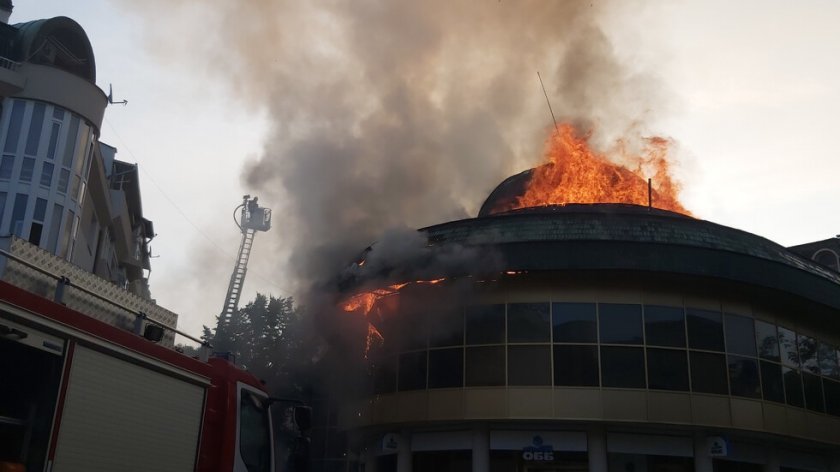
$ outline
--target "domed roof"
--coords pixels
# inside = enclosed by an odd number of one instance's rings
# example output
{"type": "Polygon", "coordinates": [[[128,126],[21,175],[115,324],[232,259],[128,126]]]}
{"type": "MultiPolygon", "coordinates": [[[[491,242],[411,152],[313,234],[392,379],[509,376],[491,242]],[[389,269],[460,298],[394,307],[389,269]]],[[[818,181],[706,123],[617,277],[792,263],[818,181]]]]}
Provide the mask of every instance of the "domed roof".
{"type": "Polygon", "coordinates": [[[793,293],[829,306],[840,308],[840,275],[795,254],[778,244],[754,234],[668,211],[636,205],[618,204],[568,204],[561,206],[528,208],[445,223],[422,229],[433,246],[463,245],[493,247],[505,261],[505,269],[516,271],[576,271],[580,270],[650,272],[677,274],[725,279],[793,293]]]}
{"type": "Polygon", "coordinates": [[[72,19],[65,17],[55,17],[12,25],[19,30],[15,40],[14,59],[20,62],[28,62],[56,67],[95,83],[96,77],[95,61],[91,44],[83,28],[72,19]]]}

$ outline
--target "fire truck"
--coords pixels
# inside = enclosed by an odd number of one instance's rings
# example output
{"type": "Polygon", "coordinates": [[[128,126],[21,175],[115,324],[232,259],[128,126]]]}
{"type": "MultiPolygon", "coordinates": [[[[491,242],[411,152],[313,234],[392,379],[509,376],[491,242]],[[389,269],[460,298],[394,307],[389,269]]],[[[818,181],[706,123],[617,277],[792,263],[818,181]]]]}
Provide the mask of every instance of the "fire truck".
{"type": "Polygon", "coordinates": [[[142,334],[102,322],[49,299],[0,281],[0,472],[146,471],[183,471],[274,472],[273,437],[269,395],[257,378],[223,358],[193,358],[153,342],[161,336],[153,329],[142,334]]]}

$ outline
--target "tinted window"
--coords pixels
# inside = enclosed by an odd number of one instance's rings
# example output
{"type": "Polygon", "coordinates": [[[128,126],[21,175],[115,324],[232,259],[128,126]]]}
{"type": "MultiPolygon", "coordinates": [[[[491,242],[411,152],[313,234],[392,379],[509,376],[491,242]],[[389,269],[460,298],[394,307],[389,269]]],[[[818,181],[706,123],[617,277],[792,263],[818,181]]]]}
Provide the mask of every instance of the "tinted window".
{"type": "Polygon", "coordinates": [[[403,313],[403,317],[398,325],[399,340],[398,343],[400,349],[404,351],[423,349],[426,347],[426,342],[427,324],[420,317],[415,314],[403,313]]]}
{"type": "Polygon", "coordinates": [[[38,146],[43,126],[44,114],[46,105],[43,103],[35,103],[33,110],[32,117],[25,148],[25,154],[30,155],[36,155],[38,151],[38,146]]]}
{"type": "Polygon", "coordinates": [[[801,374],[797,371],[783,366],[783,376],[785,389],[786,403],[793,406],[800,407],[804,407],[804,398],[802,389],[801,374]]]}
{"type": "Polygon", "coordinates": [[[683,308],[655,306],[644,306],[644,312],[646,344],[653,346],[685,347],[685,318],[683,308]]]}
{"type": "Polygon", "coordinates": [[[761,379],[763,396],[765,400],[772,401],[780,403],[784,403],[784,391],[782,377],[781,366],[777,364],[765,361],[760,361],[761,375],[761,379]]]}
{"type": "Polygon", "coordinates": [[[551,360],[550,345],[543,346],[508,346],[508,384],[515,386],[532,386],[551,385],[551,360]]]}
{"type": "Polygon", "coordinates": [[[20,174],[20,180],[23,182],[30,182],[32,178],[34,170],[35,162],[34,158],[24,158],[23,161],[20,174]]]}
{"type": "Polygon", "coordinates": [[[454,349],[447,349],[433,350],[429,351],[429,376],[428,380],[429,388],[438,388],[459,387],[463,386],[463,348],[456,348],[454,349]]]}
{"type": "Polygon", "coordinates": [[[0,179],[10,179],[12,175],[14,164],[15,157],[12,155],[4,155],[0,160],[0,179]]]}
{"type": "Polygon", "coordinates": [[[690,348],[719,351],[723,351],[724,349],[722,322],[722,318],[719,312],[689,308],[687,310],[687,319],[689,344],[690,348]]]}
{"type": "Polygon", "coordinates": [[[633,388],[645,388],[645,371],[643,350],[641,348],[623,347],[601,347],[601,365],[602,383],[604,387],[633,388]]]}
{"type": "Polygon", "coordinates": [[[779,347],[781,360],[784,365],[799,368],[799,358],[797,348],[796,335],[794,331],[779,326],[778,329],[779,347]]]}
{"type": "Polygon", "coordinates": [[[827,379],[823,379],[823,385],[825,394],[826,406],[826,413],[836,416],[840,416],[840,382],[835,382],[827,379]]]}
{"type": "Polygon", "coordinates": [[[4,152],[12,153],[16,153],[18,141],[20,136],[21,126],[25,106],[25,102],[16,99],[13,104],[6,141],[4,148],[4,152]]]}
{"type": "Polygon", "coordinates": [[[271,460],[271,441],[267,410],[262,400],[251,392],[241,390],[240,406],[239,439],[239,454],[249,472],[270,472],[271,460]]]}
{"type": "Polygon", "coordinates": [[[817,353],[817,343],[815,339],[807,336],[799,335],[798,338],[798,349],[800,357],[801,368],[812,373],[819,374],[820,372],[817,353]]]}
{"type": "Polygon", "coordinates": [[[755,359],[729,355],[727,359],[729,376],[730,390],[732,395],[754,398],[761,398],[758,364],[755,359]]]}
{"type": "Polygon", "coordinates": [[[60,123],[53,123],[50,136],[50,140],[48,145],[48,149],[46,157],[51,160],[54,159],[56,148],[58,138],[60,130],[60,123]]]}
{"type": "Polygon", "coordinates": [[[546,342],[550,341],[550,316],[548,303],[513,303],[508,305],[508,342],[546,342]]]}
{"type": "Polygon", "coordinates": [[[758,353],[760,357],[771,360],[779,361],[779,353],[778,336],[775,325],[760,321],[755,321],[756,340],[758,353]]]}
{"type": "Polygon", "coordinates": [[[51,186],[52,182],[52,178],[54,166],[50,163],[44,162],[42,166],[42,170],[40,178],[40,185],[47,187],[51,186]]]}
{"type": "Polygon", "coordinates": [[[820,342],[819,345],[819,364],[822,375],[837,378],[840,374],[840,366],[838,366],[837,353],[835,346],[820,342]]]}
{"type": "Polygon", "coordinates": [[[648,376],[649,388],[653,389],[689,391],[688,372],[688,364],[685,350],[655,349],[647,349],[647,356],[648,376]]]}
{"type": "Polygon", "coordinates": [[[599,304],[599,319],[600,343],[617,344],[641,344],[643,340],[642,329],[642,325],[641,306],[628,304],[599,304]]]}
{"type": "Polygon", "coordinates": [[[373,370],[373,376],[374,388],[376,393],[390,393],[396,391],[396,382],[397,378],[396,373],[396,358],[390,357],[374,365],[373,370]]]}
{"type": "Polygon", "coordinates": [[[724,318],[725,323],[726,341],[726,349],[728,353],[737,354],[754,357],[756,356],[756,343],[754,321],[752,318],[730,314],[726,314],[724,318]]]}
{"type": "Polygon", "coordinates": [[[822,383],[819,376],[808,373],[803,373],[803,382],[806,408],[811,410],[820,412],[824,411],[824,406],[822,394],[822,383]]]}
{"type": "Polygon", "coordinates": [[[27,207],[28,199],[28,195],[24,194],[16,194],[13,208],[11,224],[12,233],[19,237],[22,237],[23,229],[23,222],[27,207]]]}
{"type": "Polygon", "coordinates": [[[423,389],[426,387],[426,351],[413,352],[399,355],[398,388],[400,391],[423,389]]]}
{"type": "Polygon", "coordinates": [[[471,347],[466,349],[465,376],[465,382],[467,387],[480,386],[503,386],[505,383],[505,348],[501,346],[490,346],[488,347],[471,347]]]}
{"type": "Polygon", "coordinates": [[[597,342],[596,312],[594,303],[552,303],[553,338],[554,342],[580,342],[593,343],[597,342]]]}
{"type": "Polygon", "coordinates": [[[504,342],[505,336],[505,305],[476,305],[466,307],[466,344],[485,344],[500,343],[504,342]]]}
{"type": "Polygon", "coordinates": [[[599,382],[599,378],[597,350],[597,346],[554,345],[554,384],[560,386],[598,386],[599,382]]]}
{"type": "Polygon", "coordinates": [[[705,393],[728,394],[726,365],[724,355],[692,351],[690,355],[691,383],[692,391],[705,393]]]}
{"type": "Polygon", "coordinates": [[[464,341],[464,337],[463,314],[460,308],[449,312],[445,312],[433,315],[430,329],[429,342],[430,346],[437,347],[463,345],[464,341]]]}

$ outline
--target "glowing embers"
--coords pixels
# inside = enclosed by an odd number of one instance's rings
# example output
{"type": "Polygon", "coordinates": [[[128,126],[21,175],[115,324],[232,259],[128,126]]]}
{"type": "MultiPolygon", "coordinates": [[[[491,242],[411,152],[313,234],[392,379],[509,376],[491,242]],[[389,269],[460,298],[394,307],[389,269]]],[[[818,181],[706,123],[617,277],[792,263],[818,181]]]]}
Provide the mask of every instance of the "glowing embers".
{"type": "Polygon", "coordinates": [[[670,174],[669,141],[661,137],[644,138],[641,152],[630,152],[624,142],[619,142],[614,153],[617,160],[626,163],[627,167],[611,162],[606,156],[591,149],[588,143],[592,133],[580,134],[571,124],[562,124],[553,132],[546,144],[545,163],[535,168],[523,194],[494,208],[493,213],[521,208],[574,203],[619,203],[648,205],[649,198],[647,177],[652,179],[650,198],[653,207],[690,215],[678,200],[679,187],[670,174]]]}

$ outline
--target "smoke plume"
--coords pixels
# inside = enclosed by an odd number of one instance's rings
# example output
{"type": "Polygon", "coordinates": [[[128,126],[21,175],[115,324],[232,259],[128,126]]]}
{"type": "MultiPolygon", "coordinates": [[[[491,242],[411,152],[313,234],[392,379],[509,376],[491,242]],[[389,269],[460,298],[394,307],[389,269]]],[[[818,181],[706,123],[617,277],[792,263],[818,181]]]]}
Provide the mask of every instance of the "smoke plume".
{"type": "Polygon", "coordinates": [[[557,119],[596,128],[605,143],[638,123],[658,100],[653,80],[621,62],[601,26],[609,2],[524,0],[510,1],[433,0],[423,1],[329,1],[255,0],[243,3],[224,0],[155,0],[143,3],[143,12],[154,11],[149,28],[158,34],[161,49],[195,65],[197,71],[225,79],[246,105],[268,109],[272,129],[261,156],[246,164],[241,174],[249,189],[274,208],[275,225],[282,221],[283,230],[272,230],[276,254],[288,255],[285,274],[293,274],[301,294],[318,281],[334,276],[363,249],[394,228],[415,228],[457,218],[472,217],[491,189],[506,176],[538,163],[551,121],[535,71],[540,70],[557,119]]]}

